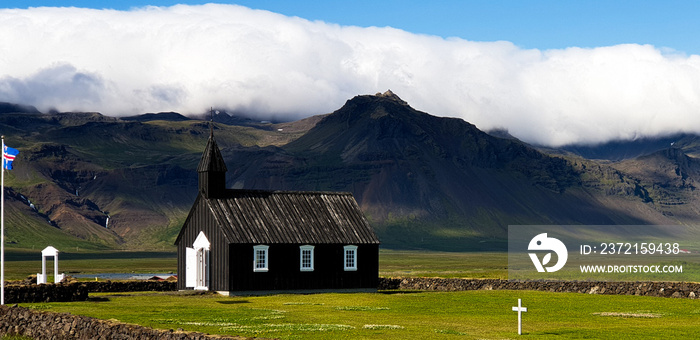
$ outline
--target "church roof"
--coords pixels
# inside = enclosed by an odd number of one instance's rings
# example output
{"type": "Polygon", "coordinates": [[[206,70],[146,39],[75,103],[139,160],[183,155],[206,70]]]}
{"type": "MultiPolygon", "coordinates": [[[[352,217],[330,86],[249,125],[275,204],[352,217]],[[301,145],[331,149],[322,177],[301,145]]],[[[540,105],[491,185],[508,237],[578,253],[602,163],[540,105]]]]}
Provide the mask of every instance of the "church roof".
{"type": "Polygon", "coordinates": [[[227,170],[225,162],[218,147],[213,135],[213,130],[210,134],[208,141],[197,168],[197,172],[205,172],[209,171],[214,172],[226,172],[227,170]]]}
{"type": "Polygon", "coordinates": [[[222,198],[202,198],[213,215],[217,223],[230,243],[275,244],[283,243],[300,244],[379,244],[379,240],[363,214],[351,193],[243,190],[230,189],[222,198]]]}

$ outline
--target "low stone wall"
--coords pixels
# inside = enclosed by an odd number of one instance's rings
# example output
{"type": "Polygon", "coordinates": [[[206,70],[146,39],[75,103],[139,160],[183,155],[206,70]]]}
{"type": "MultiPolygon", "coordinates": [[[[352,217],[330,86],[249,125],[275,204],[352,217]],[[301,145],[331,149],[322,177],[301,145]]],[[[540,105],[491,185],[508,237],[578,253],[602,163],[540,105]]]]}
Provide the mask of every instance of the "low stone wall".
{"type": "Polygon", "coordinates": [[[534,281],[520,282],[495,279],[454,279],[432,278],[379,278],[379,289],[425,290],[434,291],[496,290],[530,290],[554,292],[568,292],[594,294],[625,295],[633,295],[662,297],[685,298],[695,299],[700,297],[700,283],[672,282],[559,282],[546,282],[534,281]]]}
{"type": "MultiPolygon", "coordinates": [[[[433,278],[387,278],[379,277],[379,290],[395,289],[414,290],[457,291],[472,290],[531,290],[555,292],[570,292],[594,294],[636,295],[649,296],[700,299],[700,283],[670,282],[588,282],[584,281],[550,282],[531,281],[521,282],[493,279],[455,279],[433,278]]],[[[5,287],[5,304],[21,303],[87,301],[89,292],[125,292],[148,291],[177,291],[177,283],[173,281],[103,281],[101,282],[79,282],[66,284],[24,285],[9,285],[5,287]]]]}
{"type": "Polygon", "coordinates": [[[177,282],[171,281],[104,281],[100,282],[81,282],[54,284],[44,284],[40,285],[34,284],[8,285],[5,288],[5,304],[20,303],[84,301],[88,299],[88,293],[93,292],[125,292],[148,291],[173,291],[177,290],[177,282]]]}
{"type": "Polygon", "coordinates": [[[87,300],[89,291],[84,285],[74,283],[72,284],[46,284],[38,285],[34,284],[30,285],[9,285],[5,287],[5,304],[20,303],[55,302],[60,302],[83,301],[87,300]]]}
{"type": "Polygon", "coordinates": [[[252,339],[243,337],[228,337],[212,336],[201,333],[167,330],[158,330],[139,326],[108,321],[62,313],[41,312],[21,307],[0,306],[0,335],[19,335],[39,340],[46,339],[121,339],[125,340],[138,339],[185,340],[230,339],[252,339]]]}
{"type": "Polygon", "coordinates": [[[177,281],[166,281],[144,280],[136,281],[132,280],[132,281],[94,281],[78,282],[87,288],[88,292],[125,292],[148,291],[177,291],[177,281]]]}

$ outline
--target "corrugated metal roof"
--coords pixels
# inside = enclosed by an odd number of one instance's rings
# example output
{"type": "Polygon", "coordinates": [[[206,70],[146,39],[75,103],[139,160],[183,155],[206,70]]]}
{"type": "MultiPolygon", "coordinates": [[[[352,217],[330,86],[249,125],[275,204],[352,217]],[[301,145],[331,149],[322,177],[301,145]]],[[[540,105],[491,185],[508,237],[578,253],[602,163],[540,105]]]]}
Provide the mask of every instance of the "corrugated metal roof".
{"type": "Polygon", "coordinates": [[[221,154],[213,135],[213,132],[211,132],[206,146],[199,163],[197,168],[197,172],[204,172],[208,171],[215,172],[226,172],[227,168],[224,160],[221,154]]]}
{"type": "Polygon", "coordinates": [[[378,244],[379,240],[369,224],[351,193],[320,192],[261,191],[255,190],[226,190],[226,195],[222,198],[209,198],[206,202],[230,243],[278,244],[276,243],[311,244],[329,244],[333,243],[354,244],[378,244]]]}

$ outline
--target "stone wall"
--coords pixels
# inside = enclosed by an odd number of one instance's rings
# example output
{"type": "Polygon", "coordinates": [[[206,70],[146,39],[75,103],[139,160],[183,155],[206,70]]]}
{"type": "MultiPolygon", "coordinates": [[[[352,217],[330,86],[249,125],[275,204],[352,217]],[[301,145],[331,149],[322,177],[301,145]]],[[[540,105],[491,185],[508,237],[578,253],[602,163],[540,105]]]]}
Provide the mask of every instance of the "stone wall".
{"type": "Polygon", "coordinates": [[[101,281],[100,282],[94,281],[79,282],[79,284],[83,285],[87,288],[88,292],[125,292],[148,291],[177,291],[177,281],[166,281],[144,280],[139,280],[135,281],[101,281]]]}
{"type": "MultiPolygon", "coordinates": [[[[379,290],[394,289],[415,290],[461,291],[466,290],[531,290],[555,292],[570,292],[595,294],[639,295],[648,296],[686,298],[696,299],[700,297],[700,283],[670,282],[590,282],[584,281],[550,282],[536,281],[520,282],[495,279],[454,279],[432,278],[379,278],[379,290]]],[[[24,285],[9,285],[5,287],[5,300],[6,304],[19,303],[86,301],[89,292],[125,292],[148,291],[177,291],[177,284],[173,281],[104,281],[102,282],[79,282],[66,284],[24,285]]]]}
{"type": "Polygon", "coordinates": [[[212,336],[200,333],[168,330],[158,330],[139,326],[108,321],[62,313],[42,312],[15,306],[0,306],[0,335],[19,335],[39,340],[46,339],[121,339],[125,340],[136,339],[189,340],[228,339],[251,339],[242,337],[228,337],[212,336]]]}
{"type": "Polygon", "coordinates": [[[568,292],[594,294],[632,295],[697,299],[700,295],[700,283],[670,282],[571,282],[552,282],[534,281],[520,282],[495,279],[454,279],[432,278],[379,278],[379,289],[423,290],[442,291],[489,290],[530,290],[554,292],[568,292]]]}
{"type": "Polygon", "coordinates": [[[69,284],[15,285],[9,285],[5,287],[5,304],[20,303],[55,302],[84,301],[88,299],[88,291],[85,285],[75,284],[69,284]]]}
{"type": "Polygon", "coordinates": [[[88,299],[88,293],[93,292],[125,292],[148,291],[173,291],[177,290],[177,283],[174,281],[105,281],[101,282],[81,282],[54,284],[44,284],[40,285],[34,284],[8,285],[5,288],[5,300],[6,304],[19,303],[56,302],[84,301],[88,299]]]}

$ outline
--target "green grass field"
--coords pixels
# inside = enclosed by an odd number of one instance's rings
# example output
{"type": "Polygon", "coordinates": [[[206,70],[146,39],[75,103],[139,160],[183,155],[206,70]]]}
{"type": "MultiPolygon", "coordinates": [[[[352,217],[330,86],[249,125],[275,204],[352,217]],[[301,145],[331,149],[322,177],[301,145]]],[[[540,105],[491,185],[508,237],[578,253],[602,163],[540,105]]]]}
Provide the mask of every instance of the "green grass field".
{"type": "MultiPolygon", "coordinates": [[[[215,294],[198,295],[174,293],[128,293],[92,294],[89,302],[20,304],[34,309],[83,315],[164,329],[179,329],[225,335],[238,335],[292,339],[517,339],[517,313],[510,310],[520,297],[529,311],[523,315],[523,338],[544,339],[590,339],[611,338],[618,339],[695,338],[700,324],[700,300],[522,291],[421,292],[405,291],[389,291],[376,293],[286,294],[263,296],[226,297],[215,294]]],[[[380,276],[420,276],[494,278],[507,278],[507,253],[449,253],[381,250],[380,255],[380,276]]],[[[86,273],[131,272],[138,273],[175,271],[174,253],[67,253],[60,260],[60,271],[86,273]]],[[[40,271],[40,255],[29,253],[14,253],[6,264],[11,275],[19,278],[40,271]]]]}
{"type": "Polygon", "coordinates": [[[506,252],[485,252],[463,253],[407,251],[380,250],[380,276],[389,277],[399,276],[408,277],[432,277],[455,278],[490,278],[507,279],[507,274],[508,257],[506,252]]]}
{"type": "Polygon", "coordinates": [[[21,304],[36,309],[85,315],[165,329],[179,329],[225,335],[238,335],[295,339],[500,339],[517,337],[517,313],[510,311],[520,297],[529,312],[523,314],[523,337],[541,339],[624,338],[647,339],[670,338],[695,338],[700,324],[700,301],[695,300],[624,296],[609,296],[567,293],[554,293],[527,291],[472,291],[468,292],[392,292],[378,293],[287,295],[225,297],[214,294],[198,295],[180,295],[172,293],[94,294],[91,302],[36,304],[21,304]]]}

